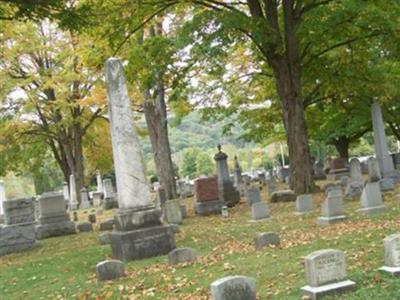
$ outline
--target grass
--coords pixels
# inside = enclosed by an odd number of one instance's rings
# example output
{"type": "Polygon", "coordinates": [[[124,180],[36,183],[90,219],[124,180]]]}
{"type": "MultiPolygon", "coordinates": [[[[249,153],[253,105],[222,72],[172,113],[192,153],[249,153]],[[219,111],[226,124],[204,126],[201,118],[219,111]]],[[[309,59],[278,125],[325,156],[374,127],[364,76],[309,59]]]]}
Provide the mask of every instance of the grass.
{"type": "MultiPolygon", "coordinates": [[[[305,284],[304,257],[314,251],[326,248],[333,248],[345,251],[348,268],[348,278],[357,282],[358,290],[344,295],[326,299],[399,299],[400,279],[383,274],[376,270],[383,265],[383,237],[399,231],[400,198],[396,196],[400,191],[399,187],[396,192],[385,194],[385,202],[389,209],[384,213],[372,218],[367,218],[355,213],[360,203],[356,200],[346,200],[347,221],[324,228],[319,227],[316,222],[319,211],[305,217],[293,216],[293,203],[282,203],[270,204],[272,219],[262,223],[249,223],[250,210],[244,203],[230,210],[230,216],[227,220],[218,216],[198,217],[189,208],[189,216],[181,227],[181,232],[176,237],[177,247],[191,247],[197,250],[199,257],[198,262],[191,264],[183,264],[173,267],[168,265],[166,256],[130,262],[126,266],[127,276],[119,280],[102,283],[96,283],[95,268],[96,263],[110,257],[110,246],[99,246],[97,237],[98,231],[44,240],[33,250],[0,257],[0,299],[132,299],[210,299],[209,288],[210,283],[219,278],[230,275],[244,275],[256,278],[257,291],[259,299],[301,299],[300,288],[305,284]],[[256,252],[251,242],[256,232],[277,232],[281,239],[280,247],[264,249],[256,252]]],[[[319,208],[324,196],[323,193],[314,193],[314,205],[319,208]]],[[[97,219],[103,219],[111,216],[112,212],[106,212],[97,219]]],[[[87,218],[85,212],[80,212],[80,220],[87,218]]],[[[191,203],[191,199],[187,199],[187,207],[191,203]]]]}

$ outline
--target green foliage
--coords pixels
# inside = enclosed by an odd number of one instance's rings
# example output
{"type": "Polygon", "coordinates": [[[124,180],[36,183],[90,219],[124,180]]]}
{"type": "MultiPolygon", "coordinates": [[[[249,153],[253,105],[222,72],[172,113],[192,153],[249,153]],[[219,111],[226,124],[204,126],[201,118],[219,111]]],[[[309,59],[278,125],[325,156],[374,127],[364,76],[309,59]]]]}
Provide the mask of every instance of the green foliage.
{"type": "Polygon", "coordinates": [[[180,169],[181,175],[185,177],[188,176],[192,178],[194,177],[194,176],[197,172],[197,167],[196,160],[197,162],[197,157],[200,151],[198,148],[187,148],[183,150],[182,157],[182,164],[180,169]]]}
{"type": "Polygon", "coordinates": [[[204,152],[199,152],[196,158],[196,175],[198,176],[205,175],[207,176],[215,174],[215,163],[212,158],[208,153],[204,152]]]}

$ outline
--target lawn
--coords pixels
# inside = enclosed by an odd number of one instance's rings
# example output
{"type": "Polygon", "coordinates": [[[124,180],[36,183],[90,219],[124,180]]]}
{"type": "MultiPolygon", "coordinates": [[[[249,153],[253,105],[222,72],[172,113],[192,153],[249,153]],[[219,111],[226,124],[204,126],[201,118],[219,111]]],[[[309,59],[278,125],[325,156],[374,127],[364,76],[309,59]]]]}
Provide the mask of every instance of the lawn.
{"type": "MultiPolygon", "coordinates": [[[[314,251],[326,248],[333,248],[345,251],[348,268],[348,277],[357,283],[358,289],[337,299],[399,299],[400,280],[377,271],[383,264],[383,238],[388,235],[400,231],[400,198],[399,186],[395,192],[386,193],[384,197],[388,211],[373,218],[367,218],[356,213],[360,201],[346,199],[345,205],[348,221],[322,228],[315,223],[324,196],[322,192],[313,194],[316,212],[305,217],[298,217],[293,215],[294,203],[282,203],[270,204],[272,218],[268,221],[257,223],[249,223],[250,209],[243,203],[230,210],[229,219],[224,219],[219,216],[197,217],[189,208],[189,217],[185,219],[180,232],[176,237],[177,247],[191,247],[197,250],[199,257],[196,263],[179,265],[173,267],[168,265],[166,256],[126,263],[127,276],[122,279],[110,282],[96,283],[95,264],[110,256],[110,246],[100,246],[98,242],[98,231],[44,240],[33,250],[0,257],[0,299],[187,299],[210,299],[209,286],[216,279],[230,275],[244,275],[256,278],[257,291],[259,299],[301,299],[300,288],[305,284],[304,257],[314,251]],[[274,248],[266,248],[260,251],[255,251],[252,241],[256,233],[269,231],[277,232],[281,239],[281,246],[274,248]]],[[[113,213],[109,211],[99,216],[98,220],[110,217],[113,213]]],[[[86,219],[87,212],[80,212],[80,220],[86,219]]],[[[187,199],[187,205],[190,206],[191,199],[187,199]]],[[[268,198],[264,192],[264,199],[268,198]]]]}

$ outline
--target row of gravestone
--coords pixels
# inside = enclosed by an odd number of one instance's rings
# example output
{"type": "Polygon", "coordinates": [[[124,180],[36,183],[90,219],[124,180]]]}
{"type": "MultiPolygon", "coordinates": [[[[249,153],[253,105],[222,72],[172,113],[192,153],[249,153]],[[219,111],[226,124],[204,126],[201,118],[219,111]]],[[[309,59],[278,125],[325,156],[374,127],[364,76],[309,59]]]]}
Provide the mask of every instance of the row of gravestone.
{"type": "MultiPolygon", "coordinates": [[[[342,293],[356,288],[356,283],[347,279],[347,270],[345,256],[342,251],[333,249],[324,249],[309,254],[305,259],[306,286],[301,288],[302,294],[312,299],[318,299],[326,295],[336,293],[342,293]]],[[[217,280],[212,283],[210,287],[213,300],[248,300],[257,298],[255,279],[243,276],[229,276],[217,280]]],[[[385,256],[384,257],[384,266],[380,268],[381,271],[386,272],[392,275],[400,275],[400,234],[393,234],[384,239],[385,256]]],[[[98,281],[111,280],[124,276],[124,265],[121,261],[115,260],[109,260],[97,264],[96,270],[98,281]]],[[[168,260],[171,265],[175,265],[181,263],[190,263],[196,261],[196,252],[190,248],[178,248],[168,253],[168,260]]],[[[268,245],[279,245],[279,237],[273,233],[267,233],[261,234],[256,237],[263,246],[268,245]]]]}

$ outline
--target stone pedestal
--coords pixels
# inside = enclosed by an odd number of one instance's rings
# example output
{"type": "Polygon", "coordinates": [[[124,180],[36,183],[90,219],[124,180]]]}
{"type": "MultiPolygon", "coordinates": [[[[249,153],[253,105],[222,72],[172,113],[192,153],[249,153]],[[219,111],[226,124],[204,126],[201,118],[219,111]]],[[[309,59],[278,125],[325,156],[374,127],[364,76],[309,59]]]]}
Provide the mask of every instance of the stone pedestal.
{"type": "Polygon", "coordinates": [[[44,193],[39,199],[39,224],[35,228],[37,239],[42,239],[51,237],[67,235],[76,233],[75,224],[70,220],[69,216],[66,211],[64,203],[63,195],[60,193],[44,193]]]}
{"type": "Polygon", "coordinates": [[[3,205],[4,213],[4,219],[5,225],[0,225],[0,256],[3,255],[36,247],[37,243],[35,236],[33,199],[31,197],[26,199],[21,199],[4,201],[3,205]]]}

